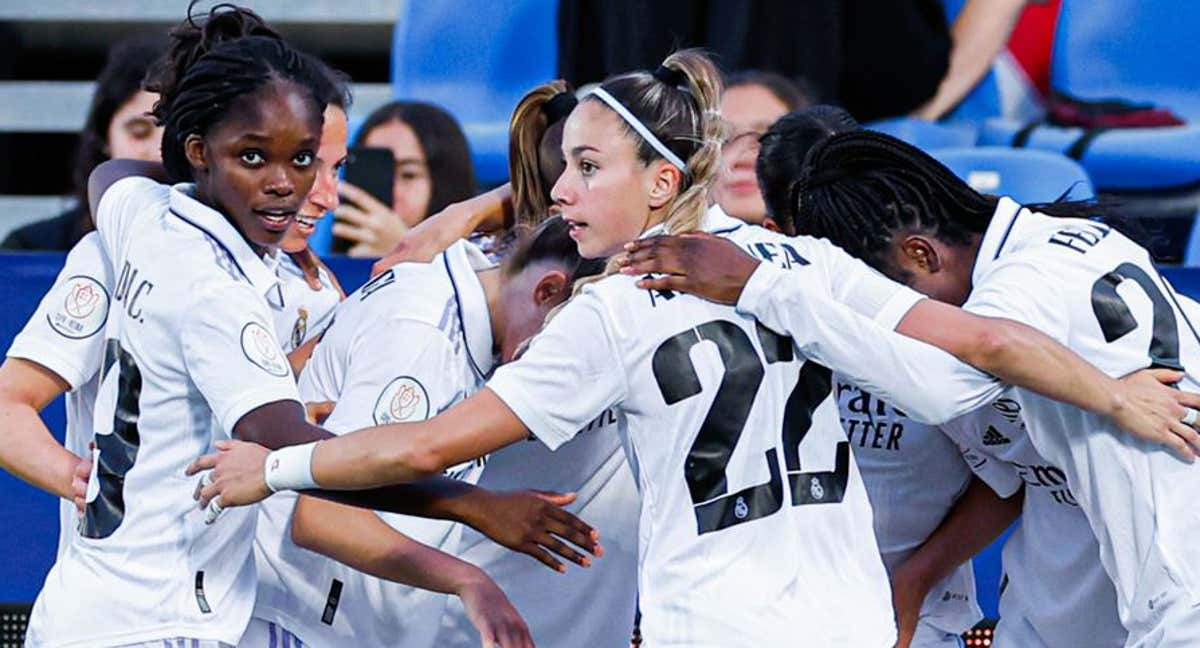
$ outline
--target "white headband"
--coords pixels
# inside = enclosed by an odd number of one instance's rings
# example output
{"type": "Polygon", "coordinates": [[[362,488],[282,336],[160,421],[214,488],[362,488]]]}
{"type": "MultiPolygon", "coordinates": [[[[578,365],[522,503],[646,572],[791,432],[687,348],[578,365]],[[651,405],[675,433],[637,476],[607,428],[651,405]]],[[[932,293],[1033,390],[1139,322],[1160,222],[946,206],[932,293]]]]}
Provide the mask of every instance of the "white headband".
{"type": "Polygon", "coordinates": [[[620,102],[600,86],[595,86],[588,94],[598,97],[613,110],[649,144],[665,159],[683,172],[687,174],[687,165],[655,136],[649,129],[620,102]]]}

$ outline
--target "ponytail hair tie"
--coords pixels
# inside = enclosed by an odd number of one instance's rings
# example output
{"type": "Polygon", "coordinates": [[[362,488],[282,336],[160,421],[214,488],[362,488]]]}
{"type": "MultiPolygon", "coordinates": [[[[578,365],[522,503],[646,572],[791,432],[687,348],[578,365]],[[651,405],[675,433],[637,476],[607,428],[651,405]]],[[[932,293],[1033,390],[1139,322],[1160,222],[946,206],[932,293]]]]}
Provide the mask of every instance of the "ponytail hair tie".
{"type": "Polygon", "coordinates": [[[572,91],[564,91],[553,96],[552,98],[542,105],[541,111],[546,117],[549,124],[555,124],[565,119],[579,102],[572,91]]]}
{"type": "Polygon", "coordinates": [[[653,78],[663,83],[673,87],[687,86],[688,80],[686,75],[683,71],[660,65],[650,74],[653,78]]]}

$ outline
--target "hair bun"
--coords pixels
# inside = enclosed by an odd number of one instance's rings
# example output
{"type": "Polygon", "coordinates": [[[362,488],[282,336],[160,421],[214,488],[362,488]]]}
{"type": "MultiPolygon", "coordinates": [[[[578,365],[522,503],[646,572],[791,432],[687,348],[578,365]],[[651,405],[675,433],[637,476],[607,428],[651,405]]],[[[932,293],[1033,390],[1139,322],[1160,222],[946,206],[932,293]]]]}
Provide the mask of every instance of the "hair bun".
{"type": "Polygon", "coordinates": [[[676,69],[661,65],[651,73],[652,77],[665,84],[675,87],[686,86],[688,81],[686,74],[681,70],[676,69]]]}
{"type": "Polygon", "coordinates": [[[567,117],[577,105],[578,101],[574,93],[570,91],[564,91],[555,95],[543,105],[541,109],[550,124],[555,124],[567,117]]]}

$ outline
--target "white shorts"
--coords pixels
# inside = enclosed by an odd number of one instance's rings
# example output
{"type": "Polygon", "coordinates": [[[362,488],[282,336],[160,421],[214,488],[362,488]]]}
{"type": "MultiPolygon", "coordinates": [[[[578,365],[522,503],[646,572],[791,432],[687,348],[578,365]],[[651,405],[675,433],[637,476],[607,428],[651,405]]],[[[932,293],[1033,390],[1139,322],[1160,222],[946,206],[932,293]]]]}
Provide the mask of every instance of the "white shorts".
{"type": "Polygon", "coordinates": [[[962,648],[964,644],[961,635],[950,633],[931,625],[926,620],[920,619],[916,628],[910,648],[962,648]]]}
{"type": "Polygon", "coordinates": [[[219,641],[188,638],[173,638],[169,639],[162,639],[136,643],[134,644],[123,644],[112,648],[234,648],[233,646],[219,641]]]}
{"type": "Polygon", "coordinates": [[[304,648],[311,646],[303,642],[300,638],[276,623],[267,621],[257,618],[252,618],[237,648],[304,648]]]}

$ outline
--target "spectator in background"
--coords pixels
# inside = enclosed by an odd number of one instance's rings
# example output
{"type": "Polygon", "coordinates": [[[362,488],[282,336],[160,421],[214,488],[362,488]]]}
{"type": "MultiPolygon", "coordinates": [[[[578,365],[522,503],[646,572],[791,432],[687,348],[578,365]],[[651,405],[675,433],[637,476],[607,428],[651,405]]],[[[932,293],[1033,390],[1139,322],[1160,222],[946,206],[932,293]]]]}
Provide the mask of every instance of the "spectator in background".
{"type": "Polygon", "coordinates": [[[395,101],[377,109],[366,119],[354,141],[354,147],[377,147],[390,149],[396,159],[391,209],[363,190],[344,182],[339,187],[344,200],[335,213],[337,221],[334,225],[335,249],[356,257],[378,257],[390,252],[412,227],[451,204],[465,200],[476,194],[476,181],[467,141],[458,123],[449,113],[431,104],[417,102],[395,101]]]}
{"type": "Polygon", "coordinates": [[[11,232],[0,245],[2,249],[67,251],[87,233],[94,229],[87,198],[87,181],[92,169],[106,160],[116,158],[159,161],[162,129],[149,114],[158,95],[142,90],[141,84],[148,68],[163,52],[163,47],[155,41],[129,40],[118,43],[110,49],[108,60],[97,80],[97,85],[80,138],[73,174],[77,205],[59,215],[28,224],[11,232]]]}
{"type": "Polygon", "coordinates": [[[752,70],[732,74],[727,79],[721,103],[721,111],[728,127],[718,177],[710,196],[728,215],[751,223],[762,224],[767,213],[755,169],[760,146],[759,139],[775,121],[789,112],[812,105],[815,99],[801,85],[776,73],[752,70]]]}

